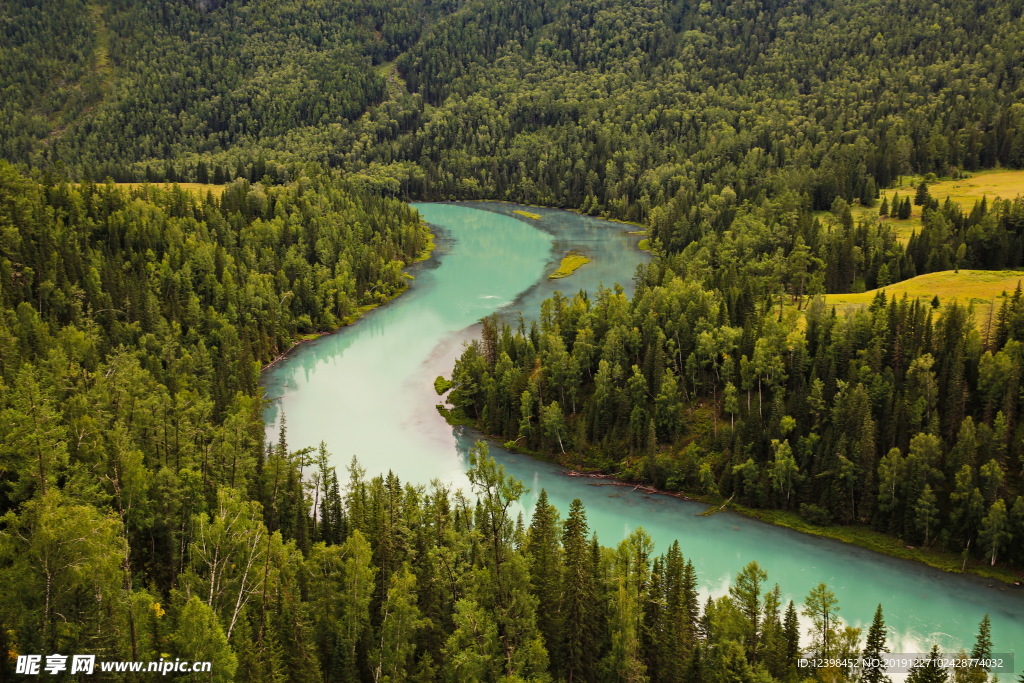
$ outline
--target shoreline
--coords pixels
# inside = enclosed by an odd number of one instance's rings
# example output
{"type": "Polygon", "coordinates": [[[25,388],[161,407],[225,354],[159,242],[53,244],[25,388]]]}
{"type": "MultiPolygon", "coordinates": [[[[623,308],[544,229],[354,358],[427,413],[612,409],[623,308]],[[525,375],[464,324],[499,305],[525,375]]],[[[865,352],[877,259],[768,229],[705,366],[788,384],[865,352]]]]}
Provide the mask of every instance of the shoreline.
{"type": "MultiPolygon", "coordinates": [[[[611,485],[627,487],[649,494],[670,496],[678,499],[707,504],[709,509],[697,514],[705,516],[728,510],[763,523],[801,533],[848,544],[890,557],[918,563],[949,574],[968,575],[991,582],[998,582],[1001,588],[1024,589],[1024,571],[1001,567],[992,567],[983,561],[968,559],[964,566],[962,556],[951,552],[906,545],[899,539],[865,526],[819,526],[811,524],[792,511],[752,508],[724,499],[679,491],[667,491],[642,483],[632,483],[604,473],[588,473],[566,468],[566,476],[600,479],[610,483],[594,485],[611,485]]],[[[554,460],[549,461],[567,467],[554,460]]]]}
{"type": "Polygon", "coordinates": [[[945,573],[965,575],[1000,584],[1001,588],[1024,589],[1024,571],[1001,567],[991,567],[986,562],[970,558],[963,565],[963,556],[952,552],[907,545],[897,538],[864,526],[846,526],[838,525],[820,526],[812,524],[791,511],[748,507],[729,500],[684,492],[667,491],[642,483],[634,484],[603,473],[581,473],[570,469],[564,474],[606,480],[613,480],[615,484],[601,484],[627,487],[649,494],[664,495],[683,500],[707,504],[709,508],[698,515],[706,516],[729,510],[749,519],[809,535],[855,546],[886,556],[922,564],[945,573]]]}
{"type": "Polygon", "coordinates": [[[303,335],[267,364],[261,367],[260,375],[287,357],[301,345],[335,333],[357,322],[370,312],[395,300],[409,290],[409,282],[414,277],[405,271],[411,266],[427,261],[433,256],[436,246],[436,236],[426,223],[421,220],[422,223],[428,227],[428,237],[426,245],[421,253],[403,266],[403,275],[406,279],[404,286],[399,290],[381,302],[357,307],[356,311],[345,318],[339,326],[332,330],[320,331],[303,335]]]}
{"type": "Polygon", "coordinates": [[[965,563],[962,555],[946,551],[906,545],[902,540],[864,526],[819,526],[811,524],[792,511],[750,508],[726,499],[681,491],[667,491],[643,482],[632,482],[601,471],[587,471],[541,453],[521,449],[499,438],[481,431],[469,419],[439,405],[437,410],[450,425],[468,427],[487,440],[510,451],[559,466],[563,476],[599,480],[589,485],[622,487],[650,495],[662,495],[686,501],[707,504],[708,508],[696,515],[706,516],[729,510],[749,519],[787,529],[791,531],[851,545],[893,558],[922,564],[947,574],[962,575],[989,582],[989,587],[1014,590],[1024,590],[1024,570],[990,566],[982,560],[970,558],[965,563]]]}

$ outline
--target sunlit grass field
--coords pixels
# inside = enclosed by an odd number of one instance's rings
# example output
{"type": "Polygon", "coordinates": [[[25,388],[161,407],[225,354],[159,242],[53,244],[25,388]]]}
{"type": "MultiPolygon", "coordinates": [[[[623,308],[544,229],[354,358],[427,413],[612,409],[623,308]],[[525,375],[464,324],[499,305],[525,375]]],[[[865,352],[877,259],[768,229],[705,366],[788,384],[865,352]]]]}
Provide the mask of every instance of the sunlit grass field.
{"type": "MultiPolygon", "coordinates": [[[[994,314],[1001,304],[1001,298],[1004,294],[1011,295],[1019,282],[1024,281],[1024,270],[1004,270],[994,271],[962,269],[958,272],[950,270],[925,274],[882,288],[888,297],[901,298],[905,295],[929,304],[938,296],[940,305],[938,311],[939,315],[945,307],[955,301],[961,305],[973,305],[976,325],[983,328],[989,320],[990,311],[994,314]]],[[[880,289],[859,293],[839,294],[827,294],[824,299],[829,306],[835,306],[838,313],[846,313],[869,306],[880,289]]]]}
{"type": "MultiPolygon", "coordinates": [[[[182,182],[183,183],[148,183],[148,185],[170,190],[175,185],[183,190],[197,194],[203,197],[209,192],[218,198],[224,191],[225,185],[182,182]]],[[[115,183],[116,186],[128,189],[145,186],[147,183],[115,183]]]]}
{"type": "MultiPolygon", "coordinates": [[[[929,184],[929,194],[941,202],[950,198],[969,211],[975,203],[986,197],[991,201],[996,198],[1012,199],[1024,193],[1024,170],[990,170],[978,172],[967,178],[941,180],[929,184]]],[[[912,203],[922,176],[905,176],[901,186],[883,190],[874,207],[853,206],[852,211],[855,221],[877,218],[882,199],[887,199],[891,207],[896,193],[901,199],[910,196],[912,203]]],[[[884,222],[893,227],[900,242],[905,244],[912,233],[919,233],[921,229],[921,216],[922,206],[912,205],[911,217],[906,219],[884,218],[884,222]]]]}

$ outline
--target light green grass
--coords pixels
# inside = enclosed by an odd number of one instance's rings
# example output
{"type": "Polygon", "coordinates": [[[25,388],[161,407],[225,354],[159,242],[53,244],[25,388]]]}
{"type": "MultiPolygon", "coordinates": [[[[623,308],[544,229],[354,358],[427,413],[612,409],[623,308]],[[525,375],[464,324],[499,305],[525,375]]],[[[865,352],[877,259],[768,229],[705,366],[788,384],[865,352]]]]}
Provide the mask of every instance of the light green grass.
{"type": "Polygon", "coordinates": [[[193,193],[203,197],[209,192],[215,197],[220,197],[223,193],[226,186],[224,185],[193,183],[149,183],[127,182],[125,183],[112,183],[117,187],[127,189],[133,189],[139,187],[147,186],[159,187],[165,190],[169,190],[173,187],[176,186],[185,191],[193,193]]]}
{"type": "Polygon", "coordinates": [[[109,56],[109,49],[111,33],[105,22],[103,6],[98,2],[90,2],[87,7],[89,17],[93,24],[93,29],[96,40],[93,54],[96,71],[105,79],[112,77],[112,69],[109,56]]]}
{"type": "Polygon", "coordinates": [[[929,194],[943,202],[947,197],[960,204],[965,209],[971,208],[985,196],[990,200],[995,198],[1012,199],[1024,193],[1024,170],[991,170],[976,173],[970,177],[953,180],[945,180],[929,185],[929,194]]]}
{"type": "Polygon", "coordinates": [[[541,219],[542,216],[539,214],[523,210],[513,210],[513,213],[530,219],[537,220],[541,219]]]}
{"type": "Polygon", "coordinates": [[[943,271],[925,274],[886,287],[859,293],[824,295],[827,305],[835,306],[838,312],[845,313],[869,306],[879,291],[884,290],[887,297],[901,298],[905,295],[930,303],[936,295],[940,298],[940,315],[943,308],[954,301],[962,305],[974,304],[975,322],[980,326],[987,324],[993,305],[999,305],[999,300],[1003,293],[1012,293],[1019,282],[1024,281],[1024,271],[1012,270],[963,270],[957,271],[943,271]]]}
{"type": "MultiPolygon", "coordinates": [[[[987,197],[990,201],[997,198],[1013,199],[1024,193],[1024,171],[995,169],[978,172],[967,178],[941,180],[928,184],[929,194],[942,204],[948,198],[959,204],[966,211],[970,211],[978,201],[987,197]]],[[[899,194],[901,199],[909,197],[912,203],[910,218],[900,219],[890,217],[881,217],[882,222],[892,227],[899,242],[905,245],[913,233],[920,233],[922,228],[921,215],[923,207],[913,204],[917,189],[922,179],[921,175],[903,176],[903,182],[899,187],[883,190],[880,197],[872,207],[852,206],[851,211],[855,222],[879,219],[878,211],[883,199],[887,199],[891,207],[895,195],[899,194]]],[[[817,212],[820,217],[829,216],[829,212],[817,212]]]]}
{"type": "Polygon", "coordinates": [[[551,279],[559,279],[567,277],[591,260],[587,257],[574,251],[568,254],[562,259],[558,269],[548,276],[551,279]]]}

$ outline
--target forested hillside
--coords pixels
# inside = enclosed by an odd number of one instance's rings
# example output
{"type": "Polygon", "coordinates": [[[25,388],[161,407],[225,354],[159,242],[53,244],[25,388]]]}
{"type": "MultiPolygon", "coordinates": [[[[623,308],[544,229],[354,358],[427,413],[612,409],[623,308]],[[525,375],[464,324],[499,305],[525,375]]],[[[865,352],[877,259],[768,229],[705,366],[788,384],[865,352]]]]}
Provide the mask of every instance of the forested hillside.
{"type": "MultiPolygon", "coordinates": [[[[472,453],[472,493],[402,485],[396,476],[366,481],[355,462],[346,487],[328,465],[328,455],[264,443],[259,371],[305,335],[331,330],[405,289],[402,268],[429,248],[429,233],[403,199],[503,199],[568,208],[640,223],[657,258],[639,272],[632,300],[615,288],[549,300],[535,327],[513,331],[490,319],[456,365],[450,401],[481,428],[533,452],[678,490],[793,512],[813,524],[865,525],[913,544],[962,553],[964,562],[1024,567],[1024,294],[1008,291],[983,320],[966,305],[877,298],[867,310],[839,317],[816,294],[863,292],[928,272],[1024,266],[1024,200],[987,198],[972,208],[930,197],[928,182],[981,169],[1024,166],[1024,0],[519,0],[56,0],[9,0],[0,11],[0,519],[0,648],[12,653],[92,652],[106,659],[210,658],[217,680],[524,680],[797,681],[798,614],[810,621],[811,653],[838,657],[885,648],[881,611],[869,634],[837,627],[835,597],[821,584],[799,605],[784,605],[755,563],[745,567],[724,597],[698,604],[694,571],[677,545],[655,558],[650,539],[638,531],[614,549],[599,546],[578,503],[560,517],[542,498],[529,521],[511,517],[524,491],[479,450],[472,453]],[[119,186],[107,181],[213,183],[222,193],[119,186]],[[920,205],[920,229],[903,236],[873,214],[905,220],[920,205]],[[879,193],[912,175],[918,192],[890,202],[879,193]]],[[[911,680],[941,680],[923,666],[911,680]]],[[[984,623],[974,654],[987,654],[984,623]]]]}
{"type": "Polygon", "coordinates": [[[3,25],[7,40],[0,50],[0,82],[4,83],[3,154],[13,160],[64,167],[73,177],[129,179],[232,179],[259,161],[313,160],[357,173],[380,188],[422,198],[496,198],[572,207],[644,222],[655,207],[670,204],[685,216],[729,185],[740,202],[792,189],[805,195],[813,207],[828,209],[837,196],[854,202],[910,172],[937,173],[1024,163],[1024,109],[1020,104],[1024,55],[1020,1],[943,2],[866,0],[779,2],[581,2],[571,1],[429,3],[418,0],[367,0],[334,8],[318,2],[94,2],[60,2],[51,14],[19,0],[3,25]]]}
{"type": "MultiPolygon", "coordinates": [[[[303,331],[335,325],[359,304],[378,301],[402,286],[399,266],[418,255],[426,238],[414,212],[395,200],[375,198],[326,175],[271,189],[238,180],[218,198],[156,188],[38,182],[0,163],[0,283],[0,457],[2,482],[0,548],[0,638],[9,653],[89,652],[104,660],[210,660],[215,680],[478,680],[625,679],[730,681],[798,679],[799,613],[818,625],[811,650],[837,656],[860,652],[863,633],[837,625],[838,603],[825,585],[810,586],[804,605],[785,605],[754,562],[738,575],[729,595],[699,604],[696,574],[677,545],[655,558],[651,540],[640,530],[611,550],[590,534],[582,505],[574,504],[563,521],[542,494],[528,526],[512,514],[525,488],[507,477],[480,446],[470,454],[472,493],[402,485],[396,476],[367,481],[354,461],[342,487],[325,450],[290,452],[283,430],[278,443],[264,446],[260,402],[253,397],[258,368],[303,331]]],[[[886,636],[880,615],[865,650],[877,653],[886,636]]],[[[13,661],[4,657],[0,672],[11,676],[13,661]]]]}

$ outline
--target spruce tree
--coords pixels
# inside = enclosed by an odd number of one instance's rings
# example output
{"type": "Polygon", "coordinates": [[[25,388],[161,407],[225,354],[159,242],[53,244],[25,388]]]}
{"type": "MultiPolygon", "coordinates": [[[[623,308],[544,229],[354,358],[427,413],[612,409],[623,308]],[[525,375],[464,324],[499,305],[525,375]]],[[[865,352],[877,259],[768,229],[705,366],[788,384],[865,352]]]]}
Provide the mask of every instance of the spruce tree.
{"type": "Polygon", "coordinates": [[[919,185],[918,185],[914,201],[914,204],[920,206],[925,204],[930,198],[926,182],[923,179],[919,185]]]}
{"type": "Polygon", "coordinates": [[[558,535],[558,513],[556,508],[548,503],[547,491],[542,488],[534,510],[525,545],[525,551],[530,560],[530,588],[538,603],[537,624],[549,652],[554,652],[560,642],[561,630],[559,608],[559,596],[561,591],[562,561],[558,535]]]}
{"type": "Polygon", "coordinates": [[[903,199],[899,207],[899,219],[906,219],[910,218],[912,211],[911,201],[909,197],[903,199]]]}
{"type": "Polygon", "coordinates": [[[862,669],[862,680],[866,683],[882,683],[890,680],[885,674],[885,665],[881,663],[875,664],[888,650],[886,646],[886,637],[887,633],[883,617],[882,606],[878,604],[875,614],[867,635],[862,657],[867,662],[862,669]]]}
{"type": "Polygon", "coordinates": [[[790,665],[794,665],[800,654],[800,632],[798,618],[794,602],[791,600],[788,605],[785,616],[783,626],[783,630],[786,643],[786,653],[787,659],[790,665]]]}
{"type": "MultiPolygon", "coordinates": [[[[979,624],[979,628],[975,644],[971,652],[971,659],[987,660],[992,658],[991,625],[990,617],[987,613],[979,624]]],[[[977,675],[977,680],[986,680],[988,668],[979,665],[976,669],[977,675]]]]}
{"type": "Polygon", "coordinates": [[[948,672],[938,664],[942,656],[937,645],[933,645],[928,658],[923,660],[917,660],[911,670],[906,683],[946,683],[949,679],[948,672]]]}
{"type": "Polygon", "coordinates": [[[971,652],[971,657],[979,659],[990,659],[992,655],[991,630],[991,620],[987,613],[979,624],[979,630],[976,638],[976,642],[971,652]]]}
{"type": "Polygon", "coordinates": [[[571,503],[568,517],[564,523],[562,541],[565,560],[564,565],[562,603],[564,623],[570,625],[561,644],[560,655],[554,661],[563,667],[563,675],[570,680],[591,680],[593,676],[597,645],[596,632],[593,613],[596,597],[591,550],[588,540],[588,526],[584,506],[578,498],[571,503]]]}
{"type": "Polygon", "coordinates": [[[861,205],[867,207],[873,207],[878,195],[878,190],[874,178],[869,176],[866,181],[861,196],[861,205]]]}

